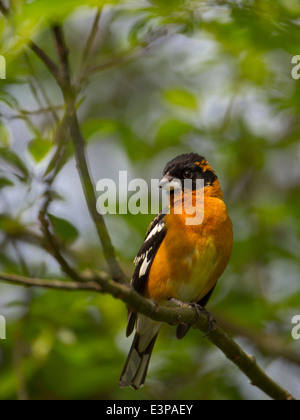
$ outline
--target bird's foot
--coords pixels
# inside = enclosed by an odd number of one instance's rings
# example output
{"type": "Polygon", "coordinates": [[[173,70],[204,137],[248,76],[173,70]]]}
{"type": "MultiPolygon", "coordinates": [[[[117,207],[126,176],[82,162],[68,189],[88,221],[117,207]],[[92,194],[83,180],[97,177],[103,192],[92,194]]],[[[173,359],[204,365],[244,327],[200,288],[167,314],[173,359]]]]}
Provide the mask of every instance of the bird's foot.
{"type": "Polygon", "coordinates": [[[201,318],[202,313],[203,314],[207,317],[208,321],[208,328],[206,333],[204,336],[204,338],[208,337],[212,331],[214,331],[216,327],[216,322],[214,318],[212,316],[207,310],[206,308],[194,302],[192,302],[191,305],[195,310],[199,318],[201,318]]]}
{"type": "MultiPolygon", "coordinates": [[[[169,299],[169,301],[176,305],[182,308],[194,308],[200,320],[202,314],[203,314],[207,317],[208,321],[208,328],[206,333],[204,336],[204,338],[208,337],[212,331],[216,328],[216,322],[215,320],[205,307],[202,306],[195,302],[183,302],[174,298],[169,299]]],[[[186,333],[186,330],[183,335],[183,337],[186,333]]],[[[185,323],[180,325],[185,325],[186,327],[185,323]]],[[[187,330],[187,332],[189,328],[188,326],[187,330]]],[[[181,333],[180,336],[182,335],[181,333]]]]}
{"type": "Polygon", "coordinates": [[[187,308],[191,307],[191,304],[186,302],[183,302],[174,298],[170,298],[169,301],[170,302],[181,308],[187,308]]]}

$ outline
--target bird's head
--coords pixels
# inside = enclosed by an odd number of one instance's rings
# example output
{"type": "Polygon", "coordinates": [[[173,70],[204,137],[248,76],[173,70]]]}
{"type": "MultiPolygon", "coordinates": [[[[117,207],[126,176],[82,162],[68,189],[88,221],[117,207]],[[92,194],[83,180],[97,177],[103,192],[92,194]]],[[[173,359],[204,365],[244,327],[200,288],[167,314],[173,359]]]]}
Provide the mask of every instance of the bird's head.
{"type": "Polygon", "coordinates": [[[158,185],[164,189],[172,192],[176,194],[176,191],[185,191],[186,188],[191,189],[196,192],[198,186],[197,180],[204,180],[204,193],[207,195],[223,198],[223,194],[217,176],[205,158],[195,153],[188,154],[184,154],[177,157],[170,161],[166,166],[163,172],[163,177],[158,185]]]}

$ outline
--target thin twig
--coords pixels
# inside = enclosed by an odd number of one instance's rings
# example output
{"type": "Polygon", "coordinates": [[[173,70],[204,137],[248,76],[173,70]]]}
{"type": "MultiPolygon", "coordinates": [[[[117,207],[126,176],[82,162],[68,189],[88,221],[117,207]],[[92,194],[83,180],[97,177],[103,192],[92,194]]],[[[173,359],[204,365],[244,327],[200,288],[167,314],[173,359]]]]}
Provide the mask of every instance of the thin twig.
{"type": "Polygon", "coordinates": [[[67,158],[66,148],[69,141],[69,125],[68,116],[66,112],[63,117],[57,128],[54,140],[54,144],[56,145],[56,150],[45,172],[43,177],[49,189],[63,166],[67,158]]]}
{"type": "MultiPolygon", "coordinates": [[[[29,57],[27,53],[25,53],[25,58],[32,75],[34,75],[34,79],[41,93],[48,108],[47,108],[52,115],[55,122],[58,123],[59,119],[58,115],[56,111],[58,108],[52,105],[45,88],[39,79],[29,57]]],[[[29,83],[32,93],[40,107],[41,108],[43,109],[43,105],[39,97],[38,92],[33,82],[29,80],[29,83]]]]}
{"type": "Polygon", "coordinates": [[[17,258],[18,258],[19,262],[19,264],[22,270],[22,274],[29,277],[31,275],[30,271],[22,254],[18,246],[18,244],[15,238],[11,237],[10,240],[15,250],[17,258]]]}
{"type": "Polygon", "coordinates": [[[116,259],[115,251],[103,217],[97,210],[96,205],[96,199],[94,186],[91,179],[86,156],[85,147],[85,143],[80,131],[76,113],[74,113],[72,118],[71,133],[74,145],[78,171],[79,171],[84,191],[85,196],[90,213],[93,220],[104,251],[104,255],[108,264],[112,278],[116,281],[121,282],[125,282],[125,276],[116,259]]]}
{"type": "Polygon", "coordinates": [[[27,121],[27,117],[33,116],[37,116],[49,113],[52,113],[54,109],[60,111],[66,108],[62,106],[57,105],[59,106],[55,106],[48,108],[47,106],[46,108],[42,107],[39,109],[33,110],[31,111],[23,109],[19,109],[20,114],[10,115],[6,115],[2,113],[0,115],[3,118],[7,120],[18,120],[18,119],[27,121]]]}
{"type": "Polygon", "coordinates": [[[56,65],[46,53],[37,45],[33,42],[31,41],[29,45],[29,46],[31,49],[42,61],[57,81],[59,78],[59,73],[58,68],[56,65]]]}
{"type": "Polygon", "coordinates": [[[51,233],[50,228],[50,222],[47,216],[48,207],[51,200],[51,195],[49,194],[45,201],[43,206],[39,213],[39,219],[44,237],[48,245],[48,249],[58,263],[62,271],[63,272],[72,279],[77,281],[81,281],[81,277],[77,273],[69,264],[62,254],[60,249],[60,245],[57,240],[55,236],[51,233]]]}
{"type": "Polygon", "coordinates": [[[85,141],[82,135],[79,124],[75,105],[76,97],[72,84],[70,68],[68,58],[68,50],[65,41],[63,32],[61,27],[55,26],[53,29],[57,47],[60,63],[61,86],[67,109],[70,125],[71,136],[73,141],[77,166],[86,200],[90,214],[94,222],[99,238],[101,242],[106,260],[108,264],[111,275],[114,280],[122,283],[126,282],[124,274],[116,259],[115,251],[103,217],[97,210],[96,205],[96,198],[95,191],[87,161],[85,146],[85,141]]]}
{"type": "Polygon", "coordinates": [[[80,90],[85,79],[85,76],[88,65],[89,59],[99,28],[99,23],[101,16],[102,12],[102,8],[98,8],[92,27],[90,34],[87,40],[87,42],[82,55],[82,59],[81,61],[82,65],[80,70],[79,72],[78,81],[76,82],[77,90],[80,90]]]}
{"type": "Polygon", "coordinates": [[[2,273],[0,273],[0,279],[6,282],[12,283],[17,285],[39,287],[43,288],[63,290],[70,291],[88,291],[101,292],[101,286],[94,281],[88,281],[84,282],[84,278],[82,278],[82,282],[73,282],[57,280],[49,280],[34,278],[29,278],[21,276],[2,273]]]}
{"type": "Polygon", "coordinates": [[[92,50],[94,42],[98,33],[99,25],[100,17],[101,19],[102,8],[99,8],[97,11],[92,27],[91,32],[88,38],[83,54],[82,58],[82,62],[84,63],[88,60],[92,50]]]}

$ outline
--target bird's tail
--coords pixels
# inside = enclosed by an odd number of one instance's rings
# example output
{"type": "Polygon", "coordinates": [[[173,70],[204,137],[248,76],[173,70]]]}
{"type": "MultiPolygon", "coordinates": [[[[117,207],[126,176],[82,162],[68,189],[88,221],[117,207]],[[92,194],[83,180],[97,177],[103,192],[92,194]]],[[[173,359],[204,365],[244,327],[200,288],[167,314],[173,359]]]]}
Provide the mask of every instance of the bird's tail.
{"type": "Polygon", "coordinates": [[[123,370],[120,379],[119,384],[121,388],[129,386],[134,389],[138,389],[144,385],[152,352],[161,324],[153,321],[143,316],[138,315],[137,330],[129,353],[123,370]]]}

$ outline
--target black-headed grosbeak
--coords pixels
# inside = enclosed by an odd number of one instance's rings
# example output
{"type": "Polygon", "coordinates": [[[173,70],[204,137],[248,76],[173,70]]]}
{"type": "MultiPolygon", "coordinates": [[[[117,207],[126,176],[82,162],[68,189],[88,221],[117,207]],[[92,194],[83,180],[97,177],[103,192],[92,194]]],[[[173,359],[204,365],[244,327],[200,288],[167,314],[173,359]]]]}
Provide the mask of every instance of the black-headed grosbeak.
{"type": "MultiPolygon", "coordinates": [[[[218,178],[204,157],[192,153],[178,156],[166,165],[160,186],[170,191],[170,197],[169,212],[163,211],[153,220],[147,232],[145,241],[135,260],[136,267],[132,280],[132,285],[135,290],[150,299],[154,300],[159,304],[170,305],[173,298],[183,302],[198,303],[202,308],[206,305],[215,287],[216,283],[227,266],[231,255],[233,243],[233,234],[232,223],[228,215],[221,188],[218,178]],[[188,207],[194,206],[196,199],[200,194],[204,203],[204,217],[200,224],[190,225],[186,223],[187,218],[192,216],[188,207]],[[187,193],[185,180],[191,180],[188,204],[183,205],[184,198],[187,193]],[[197,180],[203,180],[201,189],[197,188],[197,180]],[[181,207],[181,211],[175,211],[176,207],[181,207]]],[[[151,355],[161,324],[152,320],[141,314],[129,311],[127,330],[127,337],[136,329],[136,333],[124,368],[119,383],[121,387],[130,386],[135,389],[141,388],[145,381],[151,355]]],[[[177,337],[182,338],[187,332],[189,327],[181,324],[177,328],[177,337]]]]}

